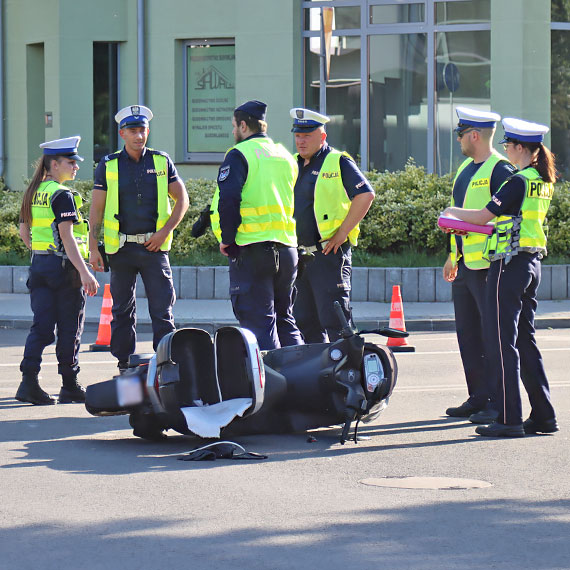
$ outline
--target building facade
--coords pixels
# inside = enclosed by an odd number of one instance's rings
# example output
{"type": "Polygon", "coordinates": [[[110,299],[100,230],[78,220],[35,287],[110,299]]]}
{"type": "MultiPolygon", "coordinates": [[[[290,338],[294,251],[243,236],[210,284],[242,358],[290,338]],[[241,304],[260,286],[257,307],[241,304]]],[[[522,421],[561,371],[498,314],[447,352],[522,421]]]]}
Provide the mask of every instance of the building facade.
{"type": "Polygon", "coordinates": [[[570,0],[210,0],[0,0],[1,28],[1,173],[9,187],[21,190],[43,141],[81,133],[81,154],[87,158],[78,177],[92,178],[91,163],[121,146],[113,116],[118,109],[129,104],[145,104],[154,111],[149,146],[169,152],[184,178],[214,177],[225,152],[232,145],[231,116],[234,106],[250,98],[268,102],[269,135],[293,149],[288,109],[295,106],[325,107],[332,119],[328,129],[330,143],[351,153],[366,168],[397,170],[411,157],[430,171],[444,174],[456,168],[461,159],[452,129],[456,121],[453,107],[462,104],[552,125],[549,143],[558,155],[561,174],[570,179],[568,143],[570,64],[570,0]],[[321,67],[321,8],[334,8],[328,79],[323,81],[321,67]]]}

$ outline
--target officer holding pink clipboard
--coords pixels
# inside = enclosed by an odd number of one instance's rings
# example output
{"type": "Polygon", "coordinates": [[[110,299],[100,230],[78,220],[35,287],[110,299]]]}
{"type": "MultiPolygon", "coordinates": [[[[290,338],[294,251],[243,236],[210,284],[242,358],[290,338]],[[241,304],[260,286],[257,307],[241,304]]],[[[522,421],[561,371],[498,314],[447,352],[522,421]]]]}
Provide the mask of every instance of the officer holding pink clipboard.
{"type": "MultiPolygon", "coordinates": [[[[484,346],[483,319],[485,312],[485,287],[489,262],[482,258],[486,237],[483,233],[467,233],[462,230],[452,229],[450,252],[443,269],[444,279],[452,283],[452,293],[455,315],[457,336],[468,389],[468,399],[460,405],[448,408],[446,414],[453,417],[464,417],[475,423],[489,423],[497,417],[497,411],[494,406],[494,385],[490,385],[484,346]]],[[[515,170],[505,158],[494,150],[492,143],[497,121],[501,119],[498,114],[460,106],[456,108],[459,123],[455,130],[462,152],[467,158],[459,167],[453,185],[451,205],[460,208],[482,208],[488,203],[492,196],[515,170]]]]}

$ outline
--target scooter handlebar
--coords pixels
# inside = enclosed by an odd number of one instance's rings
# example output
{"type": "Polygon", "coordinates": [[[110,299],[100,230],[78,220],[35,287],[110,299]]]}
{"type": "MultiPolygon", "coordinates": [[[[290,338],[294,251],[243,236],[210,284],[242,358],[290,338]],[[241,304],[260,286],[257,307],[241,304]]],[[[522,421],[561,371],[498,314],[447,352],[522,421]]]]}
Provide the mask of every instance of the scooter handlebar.
{"type": "Polygon", "coordinates": [[[388,327],[384,327],[380,329],[366,330],[359,331],[358,335],[369,334],[376,334],[387,337],[392,338],[404,338],[409,336],[408,332],[388,327]]]}

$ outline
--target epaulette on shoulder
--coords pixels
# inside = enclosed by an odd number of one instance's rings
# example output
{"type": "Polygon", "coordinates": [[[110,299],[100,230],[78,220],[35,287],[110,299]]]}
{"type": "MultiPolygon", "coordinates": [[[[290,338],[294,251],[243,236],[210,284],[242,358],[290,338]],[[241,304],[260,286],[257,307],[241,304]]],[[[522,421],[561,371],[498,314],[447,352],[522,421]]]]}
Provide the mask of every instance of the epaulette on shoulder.
{"type": "Polygon", "coordinates": [[[147,152],[148,150],[151,154],[160,155],[161,155],[167,158],[170,156],[165,152],[158,150],[157,150],[150,148],[147,147],[147,152]]]}
{"type": "Polygon", "coordinates": [[[115,152],[110,154],[103,157],[103,161],[106,162],[118,158],[121,152],[122,151],[117,151],[115,152]]]}

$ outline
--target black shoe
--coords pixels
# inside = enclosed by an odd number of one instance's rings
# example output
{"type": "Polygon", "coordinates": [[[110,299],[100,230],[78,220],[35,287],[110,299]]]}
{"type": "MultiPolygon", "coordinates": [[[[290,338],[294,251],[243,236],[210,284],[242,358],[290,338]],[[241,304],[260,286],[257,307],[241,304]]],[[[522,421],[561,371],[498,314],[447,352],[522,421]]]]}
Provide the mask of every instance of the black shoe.
{"type": "Polygon", "coordinates": [[[120,374],[123,374],[129,368],[128,361],[119,361],[118,364],[118,366],[120,374]]]}
{"type": "Polygon", "coordinates": [[[57,401],[44,391],[37,383],[37,377],[36,380],[36,384],[24,378],[21,383],[17,391],[15,399],[22,402],[30,403],[36,405],[51,405],[57,401]]]}
{"type": "Polygon", "coordinates": [[[451,407],[446,410],[446,415],[453,417],[463,417],[467,418],[472,415],[480,411],[481,409],[480,407],[476,407],[472,405],[467,401],[456,407],[451,407]]]}
{"type": "Polygon", "coordinates": [[[498,412],[494,410],[490,409],[486,409],[478,412],[469,416],[469,421],[475,424],[481,424],[486,425],[494,423],[498,417],[498,412]]]}
{"type": "Polygon", "coordinates": [[[483,436],[492,437],[523,437],[526,435],[522,424],[514,425],[507,425],[496,422],[489,425],[481,425],[476,428],[476,433],[483,436]]]}
{"type": "Polygon", "coordinates": [[[71,403],[85,403],[85,390],[80,384],[76,382],[74,386],[69,387],[63,386],[59,392],[58,403],[62,404],[71,403]]]}
{"type": "Polygon", "coordinates": [[[523,426],[525,434],[548,433],[553,433],[559,431],[559,427],[555,418],[538,422],[530,418],[529,418],[523,422],[523,426]]]}

